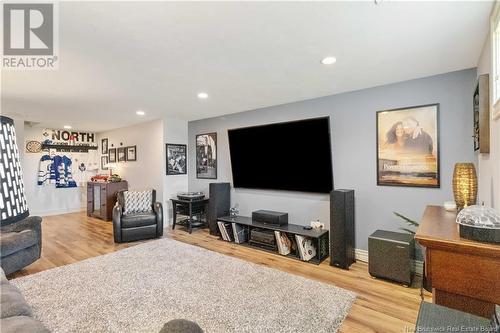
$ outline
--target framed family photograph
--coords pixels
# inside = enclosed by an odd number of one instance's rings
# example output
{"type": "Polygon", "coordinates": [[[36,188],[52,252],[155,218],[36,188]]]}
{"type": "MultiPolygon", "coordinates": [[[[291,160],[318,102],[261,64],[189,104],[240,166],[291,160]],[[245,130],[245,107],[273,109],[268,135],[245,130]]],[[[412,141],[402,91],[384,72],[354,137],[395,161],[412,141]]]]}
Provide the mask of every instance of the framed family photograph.
{"type": "Polygon", "coordinates": [[[109,159],[109,163],[115,163],[116,161],[116,148],[110,148],[108,151],[109,159]]]}
{"type": "Polygon", "coordinates": [[[125,147],[121,147],[117,148],[117,161],[120,162],[125,162],[126,160],[126,152],[125,147]]]}
{"type": "Polygon", "coordinates": [[[102,154],[108,154],[108,138],[106,138],[101,140],[101,146],[102,154]]]}
{"type": "Polygon", "coordinates": [[[129,146],[125,148],[126,150],[126,161],[137,161],[137,147],[135,146],[129,146]]]}
{"type": "Polygon", "coordinates": [[[184,144],[172,144],[166,143],[166,175],[174,175],[187,174],[187,146],[184,144]]]}
{"type": "Polygon", "coordinates": [[[431,104],[377,112],[377,185],[440,188],[439,154],[439,104],[431,104]]]}
{"type": "Polygon", "coordinates": [[[209,133],[207,134],[201,134],[196,136],[196,177],[200,179],[217,179],[217,133],[209,133]]]}

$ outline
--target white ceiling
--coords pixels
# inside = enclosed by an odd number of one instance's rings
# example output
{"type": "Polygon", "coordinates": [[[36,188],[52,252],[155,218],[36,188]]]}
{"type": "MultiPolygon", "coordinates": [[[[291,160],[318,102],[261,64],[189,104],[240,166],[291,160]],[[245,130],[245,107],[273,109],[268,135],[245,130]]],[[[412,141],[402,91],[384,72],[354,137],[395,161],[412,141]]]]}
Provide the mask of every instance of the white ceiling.
{"type": "Polygon", "coordinates": [[[2,113],[23,115],[27,120],[42,122],[44,126],[55,127],[70,123],[74,128],[98,131],[125,126],[141,121],[167,116],[193,120],[307,99],[468,68],[476,66],[487,32],[491,2],[400,2],[384,1],[378,5],[369,2],[182,2],[60,2],[60,66],[58,71],[2,71],[2,113]],[[330,67],[319,63],[327,55],[334,55],[338,62],[330,67]],[[208,100],[199,100],[196,96],[201,90],[210,94],[208,100]],[[146,116],[141,118],[134,114],[137,109],[145,110],[146,116]]]}

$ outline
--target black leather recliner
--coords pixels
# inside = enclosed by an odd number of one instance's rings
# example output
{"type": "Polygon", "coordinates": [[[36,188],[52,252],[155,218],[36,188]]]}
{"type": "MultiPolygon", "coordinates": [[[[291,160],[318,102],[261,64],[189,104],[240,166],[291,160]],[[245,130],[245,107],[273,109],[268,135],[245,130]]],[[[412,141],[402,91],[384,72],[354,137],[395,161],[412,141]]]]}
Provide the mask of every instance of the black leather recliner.
{"type": "Polygon", "coordinates": [[[159,202],[155,202],[156,198],[156,191],[152,189],[152,201],[153,203],[150,211],[130,214],[124,214],[125,203],[124,196],[124,191],[117,192],[117,202],[113,209],[113,226],[114,240],[116,243],[127,242],[145,239],[158,238],[163,235],[163,213],[162,204],[159,202]]]}

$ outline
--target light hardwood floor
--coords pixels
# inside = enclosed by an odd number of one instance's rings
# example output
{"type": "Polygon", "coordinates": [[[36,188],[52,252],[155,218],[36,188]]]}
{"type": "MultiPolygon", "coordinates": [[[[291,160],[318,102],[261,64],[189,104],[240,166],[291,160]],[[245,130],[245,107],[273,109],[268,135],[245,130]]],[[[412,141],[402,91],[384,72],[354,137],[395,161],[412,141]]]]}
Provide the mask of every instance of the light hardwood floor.
{"type": "MultiPolygon", "coordinates": [[[[174,231],[166,230],[164,237],[170,238],[248,261],[338,286],[355,292],[358,296],[339,332],[379,332],[383,333],[396,332],[413,332],[420,301],[419,278],[417,277],[410,289],[396,284],[369,277],[367,263],[355,262],[348,271],[329,266],[328,259],[319,265],[310,264],[277,255],[224,242],[208,234],[207,230],[195,230],[190,236],[181,226],[174,231]]],[[[111,223],[88,217],[83,213],[74,213],[43,218],[42,229],[42,255],[41,259],[24,269],[8,277],[13,278],[32,274],[52,268],[76,262],[136,245],[143,242],[114,244],[111,223]]],[[[425,300],[430,301],[429,293],[425,300]]]]}

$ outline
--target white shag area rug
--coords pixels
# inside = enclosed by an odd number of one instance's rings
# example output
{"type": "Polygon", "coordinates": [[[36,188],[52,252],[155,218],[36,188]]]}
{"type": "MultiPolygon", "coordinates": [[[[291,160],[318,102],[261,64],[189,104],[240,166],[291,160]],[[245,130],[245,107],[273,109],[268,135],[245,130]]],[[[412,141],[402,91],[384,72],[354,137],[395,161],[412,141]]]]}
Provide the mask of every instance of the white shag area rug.
{"type": "Polygon", "coordinates": [[[340,288],[258,265],[173,240],[164,238],[80,262],[12,280],[13,284],[19,287],[34,310],[34,315],[54,332],[158,332],[165,323],[173,319],[187,319],[197,322],[205,332],[336,332],[355,299],[355,294],[340,288]]]}

